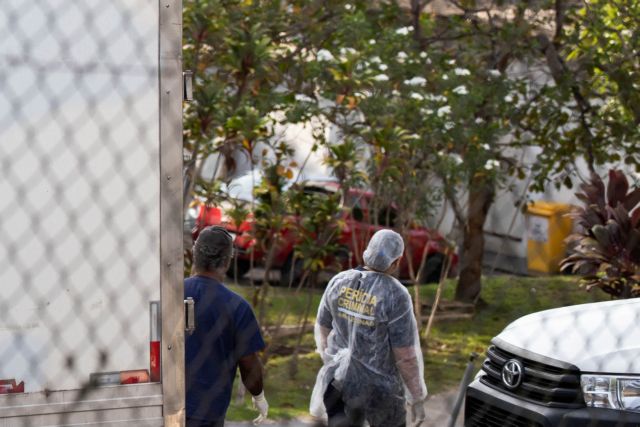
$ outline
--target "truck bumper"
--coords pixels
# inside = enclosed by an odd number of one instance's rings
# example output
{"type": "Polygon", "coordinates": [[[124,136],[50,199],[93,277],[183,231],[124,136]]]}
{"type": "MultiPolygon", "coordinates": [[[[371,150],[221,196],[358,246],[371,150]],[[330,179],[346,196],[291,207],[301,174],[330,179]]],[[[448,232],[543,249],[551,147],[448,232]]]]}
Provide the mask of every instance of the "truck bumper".
{"type": "Polygon", "coordinates": [[[554,408],[536,404],[504,393],[488,386],[477,379],[467,387],[465,407],[465,427],[625,427],[640,427],[640,413],[632,413],[608,409],[594,408],[554,408]]]}

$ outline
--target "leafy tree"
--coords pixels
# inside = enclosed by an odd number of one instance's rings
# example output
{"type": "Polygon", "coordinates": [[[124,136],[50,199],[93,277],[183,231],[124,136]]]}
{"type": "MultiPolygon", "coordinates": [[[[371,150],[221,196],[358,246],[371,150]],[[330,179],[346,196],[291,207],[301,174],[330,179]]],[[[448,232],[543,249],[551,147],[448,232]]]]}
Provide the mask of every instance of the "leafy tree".
{"type": "Polygon", "coordinates": [[[536,45],[541,52],[551,77],[542,90],[553,101],[544,105],[532,103],[525,119],[525,128],[533,129],[531,142],[543,149],[534,168],[536,189],[542,189],[551,181],[569,186],[573,185],[576,160],[583,156],[592,172],[599,166],[609,163],[622,163],[634,166],[637,170],[640,158],[638,148],[640,117],[640,67],[637,60],[640,44],[637,28],[640,23],[640,4],[633,0],[597,0],[574,2],[556,1],[555,33],[551,39],[542,32],[536,38],[536,45]]]}
{"type": "Polygon", "coordinates": [[[326,261],[339,261],[334,257],[338,250],[337,239],[344,224],[341,218],[340,193],[332,193],[313,192],[306,189],[304,183],[300,183],[293,186],[288,192],[289,202],[293,214],[291,229],[296,236],[297,244],[287,266],[282,271],[283,276],[282,283],[292,286],[295,281],[299,289],[304,286],[308,287],[307,303],[304,315],[300,323],[296,348],[290,361],[289,374],[293,377],[298,373],[298,355],[303,337],[306,332],[312,310],[313,292],[318,280],[318,274],[327,267],[326,261]]]}
{"type": "MultiPolygon", "coordinates": [[[[456,13],[439,16],[423,12],[429,1],[414,0],[410,2],[308,1],[185,1],[185,63],[196,72],[196,101],[185,109],[185,149],[193,155],[186,166],[185,197],[191,194],[199,160],[213,151],[222,154],[226,171],[233,171],[234,153],[243,152],[254,162],[265,145],[273,142],[273,126],[319,119],[321,124],[331,123],[348,153],[364,150],[369,182],[384,203],[398,199],[405,228],[411,219],[425,220],[432,211],[430,203],[441,193],[453,210],[462,233],[460,277],[455,296],[462,301],[476,301],[480,295],[484,245],[483,230],[489,208],[509,177],[532,174],[535,189],[542,190],[550,183],[572,185],[576,159],[582,155],[591,169],[610,161],[638,162],[638,34],[638,3],[632,0],[596,0],[580,3],[560,0],[536,2],[477,2],[472,0],[444,2],[456,13]],[[535,165],[522,165],[517,150],[533,146],[541,149],[535,165]]],[[[328,147],[331,159],[345,158],[338,145],[327,145],[321,132],[315,133],[318,143],[328,147]]],[[[334,173],[346,183],[348,168],[345,161],[334,173]]]]}
{"type": "MultiPolygon", "coordinates": [[[[507,176],[525,177],[528,165],[522,165],[517,157],[518,150],[537,145],[540,154],[529,172],[534,180],[533,189],[541,190],[549,183],[571,186],[577,161],[582,154],[592,172],[598,165],[623,160],[629,164],[637,164],[638,117],[632,101],[638,92],[638,39],[634,32],[640,16],[637,2],[620,0],[615,2],[597,1],[579,3],[558,1],[538,3],[537,7],[523,2],[506,7],[498,2],[489,4],[471,1],[450,3],[462,11],[462,16],[450,18],[435,31],[419,30],[421,46],[428,46],[434,42],[453,57],[444,62],[456,61],[456,67],[469,70],[467,84],[450,83],[448,94],[446,87],[451,78],[445,80],[443,94],[447,98],[451,120],[430,131],[439,141],[440,151],[450,154],[438,168],[447,197],[462,227],[461,270],[456,295],[459,300],[472,301],[479,297],[483,246],[483,227],[487,212],[507,176]],[[461,191],[466,194],[466,215],[462,212],[461,191]],[[556,26],[552,41],[548,35],[552,23],[556,26]],[[468,92],[468,96],[446,96],[450,93],[460,95],[468,92]],[[456,43],[447,43],[453,37],[456,43]]],[[[441,61],[442,77],[453,75],[441,61]]]]}
{"type": "Polygon", "coordinates": [[[513,154],[505,151],[507,143],[500,139],[511,131],[511,121],[527,89],[522,79],[507,79],[507,68],[511,61],[528,53],[526,43],[513,43],[531,30],[524,19],[524,9],[519,11],[515,19],[485,22],[478,19],[479,10],[461,9],[462,15],[442,22],[438,18],[420,13],[424,4],[415,3],[410,15],[396,3],[375,4],[346,4],[339,27],[349,29],[334,33],[333,43],[317,52],[316,59],[325,66],[316,69],[319,95],[324,99],[334,101],[319,111],[330,121],[340,128],[344,136],[360,142],[370,152],[369,182],[386,204],[392,196],[402,208],[405,228],[412,219],[425,219],[432,211],[430,204],[437,200],[440,186],[432,177],[437,176],[463,230],[462,266],[457,298],[472,302],[479,296],[483,247],[483,227],[488,210],[505,176],[521,171],[513,154]],[[466,210],[461,201],[468,198],[466,210]]]}
{"type": "Polygon", "coordinates": [[[302,45],[291,38],[307,25],[311,25],[314,21],[305,22],[299,13],[287,13],[281,1],[211,0],[184,0],[184,41],[183,50],[185,67],[194,71],[194,101],[184,108],[184,148],[190,157],[185,166],[184,197],[186,207],[192,195],[203,159],[213,153],[221,155],[222,167],[215,172],[223,178],[236,171],[236,155],[243,152],[252,163],[260,156],[263,145],[272,139],[275,125],[285,117],[289,124],[305,119],[295,99],[296,89],[304,79],[304,72],[297,69],[305,64],[300,59],[302,45]]]}

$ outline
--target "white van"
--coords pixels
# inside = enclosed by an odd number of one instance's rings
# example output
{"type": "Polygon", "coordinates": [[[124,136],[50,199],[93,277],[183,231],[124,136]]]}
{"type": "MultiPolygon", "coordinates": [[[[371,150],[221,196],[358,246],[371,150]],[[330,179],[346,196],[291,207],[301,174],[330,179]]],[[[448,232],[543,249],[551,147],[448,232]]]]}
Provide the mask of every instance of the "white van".
{"type": "Polygon", "coordinates": [[[525,316],[513,322],[492,340],[481,370],[467,389],[465,408],[465,427],[502,427],[603,426],[619,427],[640,426],[640,299],[631,299],[579,305],[544,311],[525,316]]]}

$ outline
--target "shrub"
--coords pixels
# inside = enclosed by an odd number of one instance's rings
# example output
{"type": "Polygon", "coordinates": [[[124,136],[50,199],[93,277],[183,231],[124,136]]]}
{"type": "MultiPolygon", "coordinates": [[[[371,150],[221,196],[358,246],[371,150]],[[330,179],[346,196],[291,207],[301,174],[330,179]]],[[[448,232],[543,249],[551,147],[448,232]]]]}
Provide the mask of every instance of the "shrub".
{"type": "Polygon", "coordinates": [[[629,191],[629,183],[622,171],[610,169],[607,189],[599,176],[593,174],[589,182],[581,185],[581,192],[575,194],[585,205],[576,209],[572,215],[580,227],[580,231],[570,236],[568,240],[574,251],[561,262],[561,268],[582,275],[581,283],[588,290],[598,287],[615,298],[627,298],[640,296],[640,209],[637,208],[640,203],[640,187],[629,191]]]}

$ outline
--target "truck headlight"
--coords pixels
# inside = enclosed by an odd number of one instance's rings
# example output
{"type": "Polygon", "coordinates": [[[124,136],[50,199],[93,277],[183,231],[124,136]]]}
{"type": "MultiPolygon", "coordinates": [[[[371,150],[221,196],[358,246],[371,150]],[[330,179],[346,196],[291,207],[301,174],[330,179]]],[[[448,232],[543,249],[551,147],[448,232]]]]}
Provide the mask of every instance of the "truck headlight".
{"type": "Polygon", "coordinates": [[[640,412],[640,378],[620,378],[618,381],[618,393],[621,406],[626,410],[640,412]]]}
{"type": "Polygon", "coordinates": [[[640,377],[606,376],[608,375],[581,375],[581,383],[584,399],[587,406],[592,407],[615,409],[629,411],[640,412],[640,377]]]}

